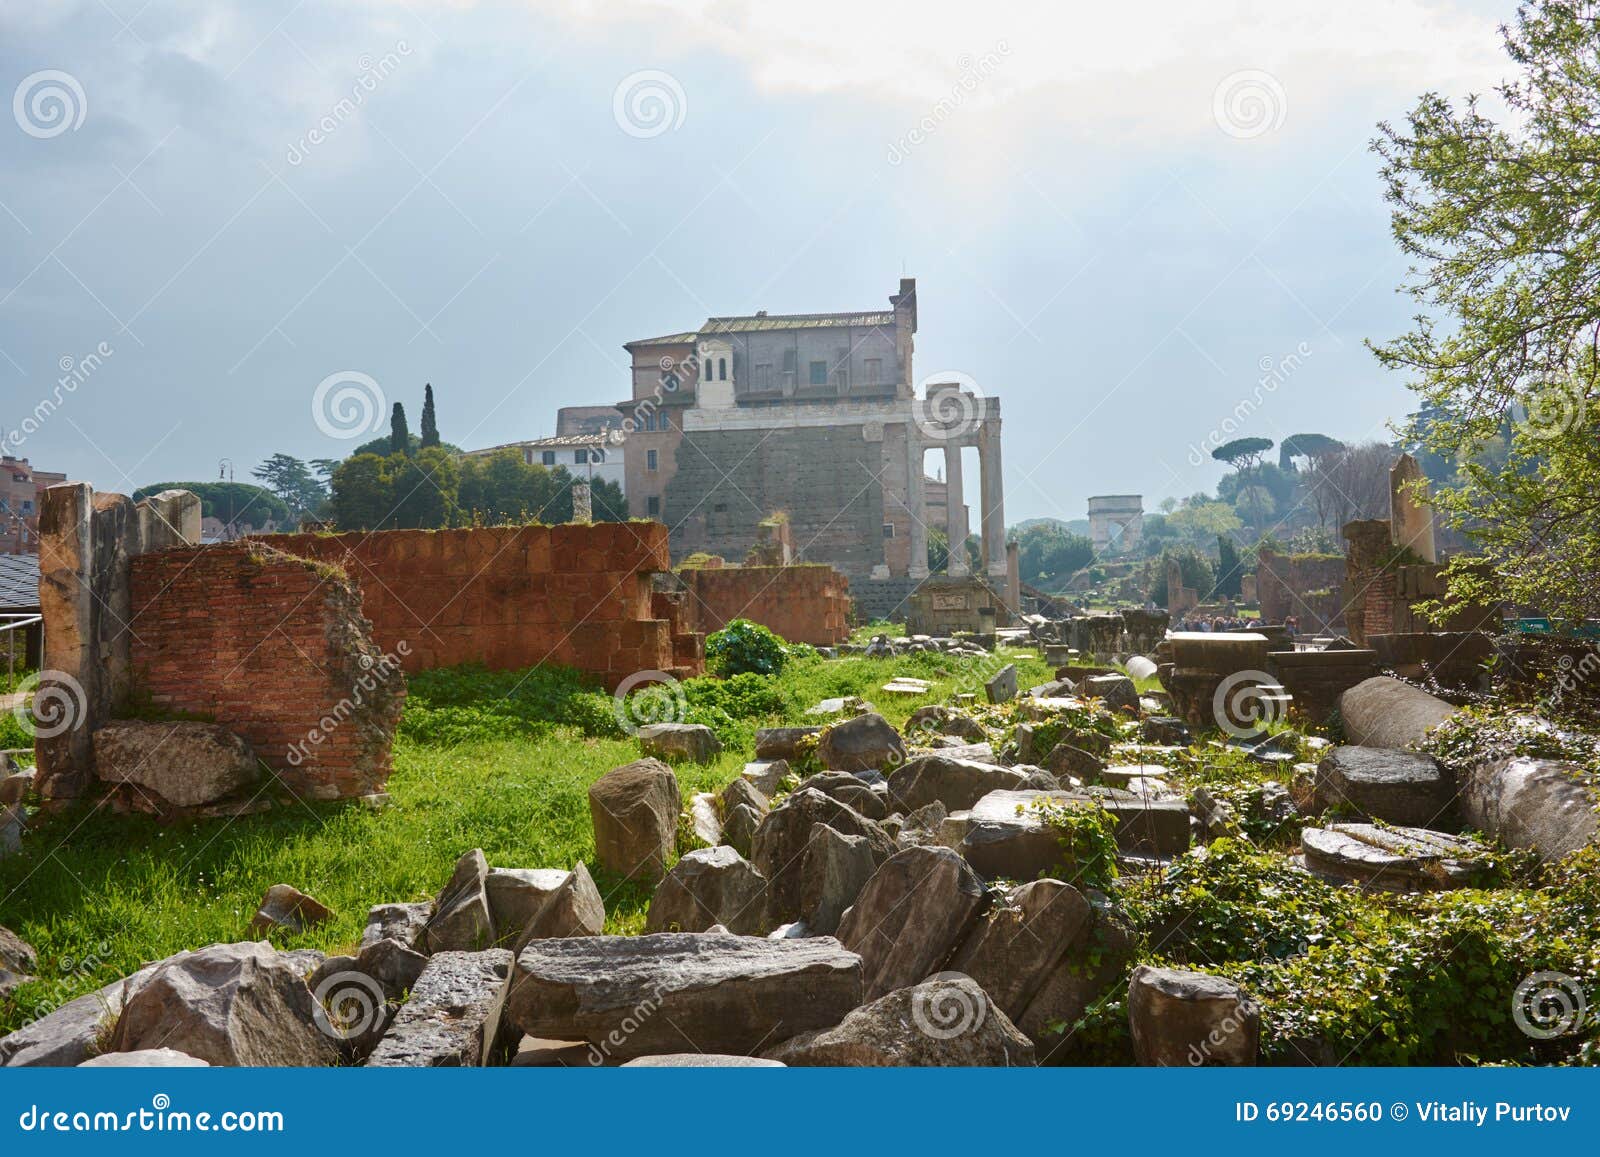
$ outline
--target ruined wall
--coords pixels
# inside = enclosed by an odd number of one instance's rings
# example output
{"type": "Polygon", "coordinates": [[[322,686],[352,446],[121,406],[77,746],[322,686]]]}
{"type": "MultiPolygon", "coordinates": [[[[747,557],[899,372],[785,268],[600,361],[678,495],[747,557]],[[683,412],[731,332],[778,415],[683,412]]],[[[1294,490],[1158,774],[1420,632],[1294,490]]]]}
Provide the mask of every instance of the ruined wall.
{"type": "Polygon", "coordinates": [[[1345,556],[1333,554],[1304,554],[1284,555],[1264,548],[1259,555],[1255,581],[1262,622],[1281,623],[1290,615],[1296,617],[1303,632],[1343,629],[1345,620],[1344,593],[1346,574],[1345,556]]]}
{"type": "Polygon", "coordinates": [[[610,688],[635,672],[653,669],[692,675],[701,669],[696,642],[652,612],[650,575],[668,569],[667,530],[661,524],[633,522],[312,535],[276,535],[258,540],[291,553],[340,565],[360,587],[375,638],[386,652],[407,644],[406,671],[476,662],[495,669],[515,669],[545,663],[563,664],[600,676],[610,688]]]}
{"type": "Polygon", "coordinates": [[[850,601],[848,580],[830,565],[797,565],[786,567],[729,567],[685,570],[680,576],[688,591],[687,605],[698,631],[709,634],[736,618],[746,618],[770,629],[786,640],[828,647],[847,640],[849,633],[850,601]]]}
{"type": "Polygon", "coordinates": [[[295,794],[308,799],[348,798],[379,792],[391,772],[390,749],[405,692],[403,677],[374,641],[362,611],[361,591],[340,571],[248,541],[200,547],[181,547],[143,555],[132,560],[130,586],[134,628],[131,660],[136,694],[159,711],[202,716],[223,725],[250,742],[256,754],[295,794]]]}
{"type": "Polygon", "coordinates": [[[1469,632],[1482,631],[1499,632],[1502,612],[1498,605],[1460,608],[1443,622],[1432,623],[1415,610],[1415,604],[1440,598],[1445,589],[1442,564],[1417,562],[1415,556],[1394,544],[1388,520],[1361,520],[1347,524],[1342,531],[1349,544],[1346,560],[1346,617],[1349,637],[1360,645],[1375,635],[1437,631],[1469,632]]]}
{"type": "Polygon", "coordinates": [[[93,778],[92,732],[126,704],[130,689],[132,618],[128,583],[131,560],[146,552],[200,540],[201,504],[197,496],[185,491],[165,491],[135,504],[128,496],[112,493],[96,494],[88,483],[69,482],[46,488],[41,501],[39,598],[44,627],[39,697],[61,710],[57,725],[39,729],[35,743],[39,795],[47,801],[70,800],[88,792],[93,778]]]}
{"type": "Polygon", "coordinates": [[[886,520],[884,436],[868,441],[869,425],[851,425],[687,431],[676,455],[676,471],[666,487],[664,513],[672,527],[672,554],[678,559],[701,550],[733,560],[743,559],[755,540],[757,523],[774,512],[787,513],[801,561],[831,563],[853,580],[885,562],[883,527],[886,520]]]}

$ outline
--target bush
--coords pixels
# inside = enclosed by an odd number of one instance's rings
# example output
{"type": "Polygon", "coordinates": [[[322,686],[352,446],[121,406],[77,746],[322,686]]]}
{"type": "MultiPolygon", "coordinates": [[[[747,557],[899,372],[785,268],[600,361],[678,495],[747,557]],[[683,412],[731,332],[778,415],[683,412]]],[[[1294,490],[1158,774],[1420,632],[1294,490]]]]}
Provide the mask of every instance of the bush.
{"type": "Polygon", "coordinates": [[[788,648],[781,638],[764,626],[742,619],[735,619],[707,638],[705,650],[708,665],[714,673],[725,677],[746,673],[775,676],[783,670],[789,657],[788,648]]]}

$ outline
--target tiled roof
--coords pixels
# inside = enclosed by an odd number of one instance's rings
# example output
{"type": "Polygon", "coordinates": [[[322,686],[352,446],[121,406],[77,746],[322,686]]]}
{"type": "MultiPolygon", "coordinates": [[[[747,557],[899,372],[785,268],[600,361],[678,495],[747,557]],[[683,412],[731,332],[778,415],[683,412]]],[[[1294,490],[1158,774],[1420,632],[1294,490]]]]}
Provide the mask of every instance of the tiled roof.
{"type": "Polygon", "coordinates": [[[39,556],[34,554],[0,554],[0,610],[13,612],[36,609],[39,605],[39,556]]]}
{"type": "Polygon", "coordinates": [[[708,319],[700,333],[706,334],[825,328],[847,328],[894,327],[895,315],[891,310],[862,313],[826,313],[820,314],[739,316],[708,319]]]}
{"type": "Polygon", "coordinates": [[[624,348],[629,349],[637,346],[685,344],[692,344],[699,335],[698,331],[692,331],[657,337],[633,340],[624,344],[624,348]]]}
{"type": "Polygon", "coordinates": [[[605,446],[611,441],[604,431],[590,434],[565,435],[523,440],[465,452],[467,456],[484,455],[507,449],[554,449],[605,446]]]}

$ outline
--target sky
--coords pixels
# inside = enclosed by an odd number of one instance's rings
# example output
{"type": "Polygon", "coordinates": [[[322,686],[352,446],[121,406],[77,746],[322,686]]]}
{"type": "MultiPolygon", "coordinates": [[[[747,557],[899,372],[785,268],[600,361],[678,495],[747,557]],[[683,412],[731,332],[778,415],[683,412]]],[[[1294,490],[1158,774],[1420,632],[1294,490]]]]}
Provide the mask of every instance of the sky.
{"type": "Polygon", "coordinates": [[[918,279],[917,380],[956,374],[1002,402],[1007,520],[1083,517],[1090,494],[1142,493],[1147,507],[1214,487],[1225,469],[1208,452],[1226,438],[1317,431],[1355,442],[1380,436],[1412,407],[1404,380],[1382,370],[1363,343],[1402,333],[1413,313],[1370,146],[1380,119],[1401,120],[1422,92],[1486,93],[1508,72],[1497,29],[1513,5],[1386,0],[1106,4],[689,0],[250,0],[0,0],[0,96],[13,95],[0,127],[0,417],[7,451],[107,490],[217,477],[227,459],[240,479],[270,453],[340,458],[361,429],[388,429],[368,399],[403,402],[416,429],[424,381],[434,384],[443,438],[469,449],[552,433],[558,406],[618,402],[630,393],[626,340],[695,328],[709,315],[884,309],[901,275],[918,279]]]}

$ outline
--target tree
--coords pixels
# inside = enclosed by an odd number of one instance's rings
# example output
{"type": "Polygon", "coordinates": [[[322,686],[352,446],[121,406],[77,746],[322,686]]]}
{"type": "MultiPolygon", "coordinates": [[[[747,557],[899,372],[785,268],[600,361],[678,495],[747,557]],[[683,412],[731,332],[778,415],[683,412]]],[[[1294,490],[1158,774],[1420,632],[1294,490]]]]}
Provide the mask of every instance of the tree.
{"type": "Polygon", "coordinates": [[[339,464],[331,478],[331,509],[335,525],[341,530],[375,530],[390,522],[393,509],[393,492],[388,460],[375,454],[357,454],[339,464]]]}
{"type": "Polygon", "coordinates": [[[1231,505],[1213,501],[1201,494],[1186,500],[1183,506],[1166,517],[1166,524],[1180,541],[1193,545],[1214,541],[1217,536],[1240,529],[1243,525],[1231,505]]]}
{"type": "MultiPolygon", "coordinates": [[[[1232,440],[1212,450],[1213,459],[1229,463],[1243,480],[1246,476],[1255,474],[1265,454],[1271,450],[1274,444],[1271,439],[1256,437],[1246,437],[1232,440]]],[[[1249,508],[1252,514],[1251,525],[1259,530],[1262,524],[1260,503],[1257,497],[1249,508]]]]}
{"type": "Polygon", "coordinates": [[[1085,536],[1072,533],[1057,522],[1039,522],[1024,528],[1016,537],[1019,550],[1019,574],[1022,580],[1034,585],[1055,584],[1067,579],[1094,560],[1093,542],[1085,536]]]}
{"type": "Polygon", "coordinates": [[[395,525],[400,528],[437,529],[450,525],[459,512],[458,499],[460,472],[457,457],[438,447],[420,448],[413,457],[397,455],[390,458],[395,525]]]}
{"type": "Polygon", "coordinates": [[[408,429],[405,414],[402,403],[396,402],[393,406],[391,418],[391,429],[389,441],[389,454],[405,454],[410,452],[412,447],[411,436],[408,429]]]}
{"type": "Polygon", "coordinates": [[[1303,475],[1308,505],[1315,513],[1320,527],[1337,531],[1347,522],[1360,518],[1387,517],[1389,505],[1389,471],[1393,463],[1394,451],[1387,444],[1373,442],[1354,446],[1346,446],[1312,456],[1303,475]]]}
{"type": "Polygon", "coordinates": [[[1303,433],[1292,435],[1284,439],[1279,446],[1279,469],[1286,472],[1294,471],[1294,458],[1307,458],[1339,448],[1343,444],[1330,436],[1318,433],[1303,433]]]}
{"type": "MultiPolygon", "coordinates": [[[[1460,461],[1460,484],[1434,490],[1434,507],[1450,525],[1471,535],[1498,572],[1502,594],[1569,620],[1600,614],[1600,464],[1600,214],[1600,46],[1594,5],[1584,0],[1529,0],[1502,34],[1505,50],[1520,74],[1497,89],[1508,115],[1498,124],[1471,97],[1460,108],[1437,93],[1424,93],[1401,127],[1383,122],[1377,142],[1393,234],[1414,268],[1405,286],[1423,309],[1412,330],[1373,348],[1383,365],[1406,373],[1430,417],[1427,445],[1460,461]],[[1508,418],[1514,423],[1504,463],[1476,461],[1478,451],[1502,431],[1508,418]]],[[[1449,591],[1454,600],[1483,595],[1482,582],[1456,570],[1449,591]]]]}
{"type": "Polygon", "coordinates": [[[1215,583],[1214,571],[1208,559],[1192,548],[1164,550],[1153,567],[1148,597],[1159,606],[1165,608],[1168,604],[1167,577],[1169,562],[1174,559],[1179,563],[1183,585],[1197,591],[1202,597],[1213,590],[1215,583]]]}
{"type": "Polygon", "coordinates": [[[1242,592],[1243,567],[1237,546],[1229,535],[1220,535],[1218,539],[1219,559],[1216,571],[1216,593],[1227,597],[1238,598],[1242,592]]]}
{"type": "Polygon", "coordinates": [[[421,419],[421,429],[420,446],[424,448],[441,444],[436,419],[434,396],[431,384],[425,384],[425,395],[421,419]]]}
{"type": "Polygon", "coordinates": [[[327,496],[326,488],[314,475],[306,463],[290,455],[277,453],[264,460],[251,474],[262,481],[285,504],[291,520],[297,521],[302,517],[319,509],[327,496]]]}

